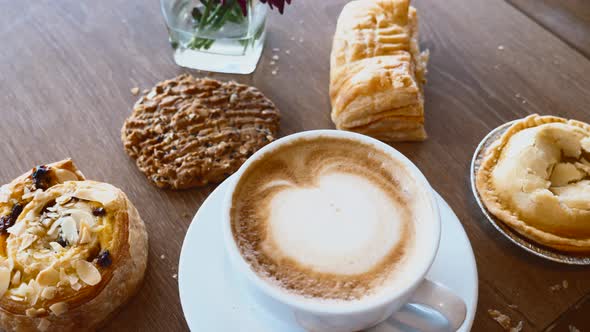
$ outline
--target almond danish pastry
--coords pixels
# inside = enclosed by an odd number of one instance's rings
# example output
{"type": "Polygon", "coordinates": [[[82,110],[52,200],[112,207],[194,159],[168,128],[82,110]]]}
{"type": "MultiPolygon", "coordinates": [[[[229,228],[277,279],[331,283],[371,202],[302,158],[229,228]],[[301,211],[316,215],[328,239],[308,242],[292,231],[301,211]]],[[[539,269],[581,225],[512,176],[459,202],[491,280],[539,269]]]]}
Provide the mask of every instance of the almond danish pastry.
{"type": "Polygon", "coordinates": [[[0,190],[0,328],[10,331],[66,331],[94,329],[118,307],[129,299],[136,291],[143,277],[147,262],[147,235],[144,224],[135,208],[122,191],[109,184],[85,180],[70,160],[35,168],[29,175],[25,174],[0,190]],[[42,168],[46,169],[35,175],[42,168]]]}

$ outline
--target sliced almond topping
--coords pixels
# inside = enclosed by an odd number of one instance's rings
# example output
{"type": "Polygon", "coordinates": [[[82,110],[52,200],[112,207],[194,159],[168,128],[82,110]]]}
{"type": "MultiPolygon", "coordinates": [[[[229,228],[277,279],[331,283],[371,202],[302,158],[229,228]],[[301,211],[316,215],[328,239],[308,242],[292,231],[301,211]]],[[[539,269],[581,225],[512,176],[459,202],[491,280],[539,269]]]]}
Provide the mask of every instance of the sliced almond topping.
{"type": "Polygon", "coordinates": [[[52,256],[49,251],[37,251],[32,254],[32,256],[37,260],[41,260],[39,261],[50,259],[50,256],[52,256]]]}
{"type": "Polygon", "coordinates": [[[41,293],[41,297],[45,299],[53,299],[55,296],[57,291],[56,287],[50,286],[45,288],[44,288],[42,292],[41,293]]]}
{"type": "Polygon", "coordinates": [[[75,220],[71,217],[67,216],[67,217],[60,218],[62,221],[61,227],[64,238],[71,244],[77,243],[78,241],[79,235],[78,237],[78,232],[75,220]]]}
{"type": "Polygon", "coordinates": [[[67,208],[71,208],[75,206],[76,202],[72,200],[72,201],[69,202],[63,205],[63,207],[67,208]]]}
{"type": "Polygon", "coordinates": [[[11,293],[16,296],[23,297],[23,298],[26,297],[28,292],[29,292],[29,288],[28,284],[24,283],[22,283],[16,288],[11,289],[11,293]]]}
{"type": "Polygon", "coordinates": [[[51,237],[55,237],[57,236],[57,232],[59,225],[60,227],[63,221],[63,218],[60,218],[53,223],[47,232],[47,235],[51,237]]]}
{"type": "Polygon", "coordinates": [[[30,188],[25,187],[24,194],[22,195],[22,199],[26,200],[34,197],[37,193],[38,192],[42,192],[41,188],[31,192],[29,189],[30,188]]]}
{"type": "Polygon", "coordinates": [[[57,168],[55,168],[54,171],[56,177],[58,181],[58,182],[62,183],[68,181],[77,181],[78,179],[77,175],[75,173],[68,170],[57,168]]]}
{"type": "Polygon", "coordinates": [[[51,324],[51,323],[48,319],[44,318],[41,318],[37,327],[39,331],[47,331],[49,328],[51,324]]]}
{"type": "Polygon", "coordinates": [[[35,280],[30,280],[29,284],[28,301],[31,305],[35,305],[38,300],[40,294],[40,290],[39,286],[35,280]]]}
{"type": "Polygon", "coordinates": [[[69,283],[68,275],[66,273],[64,268],[62,266],[59,271],[60,283],[69,283]]]}
{"type": "Polygon", "coordinates": [[[79,244],[85,244],[91,242],[92,238],[91,233],[89,230],[89,227],[84,223],[81,224],[81,229],[79,241],[79,244]]]}
{"type": "Polygon", "coordinates": [[[53,197],[51,197],[44,191],[40,189],[36,189],[34,193],[34,199],[38,200],[42,200],[47,201],[51,199],[53,197]]]}
{"type": "Polygon", "coordinates": [[[81,284],[79,283],[73,283],[75,284],[71,284],[71,288],[75,290],[76,291],[77,291],[82,288],[81,284]]]}
{"type": "Polygon", "coordinates": [[[50,242],[49,244],[54,251],[56,252],[60,252],[64,250],[64,249],[59,243],[55,242],[50,242]]]}
{"type": "Polygon", "coordinates": [[[68,308],[66,303],[64,302],[58,302],[53,304],[48,308],[57,316],[59,316],[67,312],[68,308]]]}
{"type": "Polygon", "coordinates": [[[64,195],[57,197],[55,200],[57,204],[62,205],[68,203],[72,198],[72,196],[70,195],[64,195]]]}
{"type": "Polygon", "coordinates": [[[26,309],[25,314],[26,312],[26,316],[31,317],[36,317],[37,315],[37,310],[34,308],[28,308],[30,309],[26,309]]]}
{"type": "Polygon", "coordinates": [[[37,309],[35,308],[30,308],[25,311],[25,312],[28,317],[33,317],[33,318],[45,313],[46,313],[46,310],[42,308],[37,309]]]}
{"type": "Polygon", "coordinates": [[[48,227],[50,227],[53,222],[53,219],[51,218],[43,218],[41,222],[42,225],[47,228],[48,227]]]}
{"type": "Polygon", "coordinates": [[[7,229],[7,232],[15,236],[19,236],[23,234],[26,228],[26,223],[21,221],[16,223],[11,227],[7,229]]]}
{"type": "Polygon", "coordinates": [[[106,227],[103,225],[99,225],[92,227],[91,230],[93,233],[98,233],[104,229],[106,227]]]}
{"type": "Polygon", "coordinates": [[[18,269],[13,275],[11,280],[11,284],[14,286],[20,284],[21,278],[21,273],[18,269]]]}
{"type": "Polygon", "coordinates": [[[55,219],[59,217],[60,215],[59,213],[55,212],[47,212],[46,215],[47,217],[55,219]]]}
{"type": "Polygon", "coordinates": [[[15,301],[20,302],[24,301],[24,298],[22,297],[17,296],[13,295],[11,295],[10,298],[11,299],[15,301]]]}
{"type": "Polygon", "coordinates": [[[81,209],[71,209],[66,211],[66,213],[69,213],[71,217],[75,220],[78,226],[83,222],[89,225],[89,226],[93,226],[95,223],[95,217],[90,213],[81,209]]]}
{"type": "Polygon", "coordinates": [[[10,283],[11,276],[11,271],[9,268],[5,267],[0,267],[0,298],[4,295],[8,288],[10,283]]]}
{"type": "Polygon", "coordinates": [[[44,287],[56,285],[60,280],[59,276],[59,272],[52,267],[51,266],[41,271],[37,276],[36,280],[39,285],[44,287]]]}
{"type": "Polygon", "coordinates": [[[10,270],[12,271],[14,267],[14,260],[11,258],[7,258],[9,259],[6,259],[0,263],[0,266],[6,267],[10,270]]]}
{"type": "Polygon", "coordinates": [[[18,250],[21,251],[25,250],[26,249],[34,242],[39,238],[35,235],[28,233],[26,233],[21,236],[22,240],[21,242],[18,250]]]}
{"type": "Polygon", "coordinates": [[[78,283],[79,279],[77,275],[72,274],[68,274],[67,277],[70,284],[78,283]]]}
{"type": "Polygon", "coordinates": [[[8,184],[7,184],[0,186],[0,202],[4,203],[9,201],[11,193],[11,191],[8,184]]]}
{"type": "Polygon", "coordinates": [[[101,275],[97,268],[91,263],[83,260],[76,261],[75,268],[77,273],[80,279],[87,284],[92,286],[98,284],[101,280],[101,275]]]}
{"type": "Polygon", "coordinates": [[[28,229],[28,233],[30,233],[39,236],[37,237],[42,237],[44,236],[46,232],[44,228],[40,225],[34,225],[34,226],[28,229]]]}
{"type": "Polygon", "coordinates": [[[99,202],[103,205],[107,205],[116,199],[116,193],[112,191],[107,188],[101,189],[92,189],[94,190],[84,188],[77,190],[74,194],[74,196],[80,199],[91,201],[99,202]]]}

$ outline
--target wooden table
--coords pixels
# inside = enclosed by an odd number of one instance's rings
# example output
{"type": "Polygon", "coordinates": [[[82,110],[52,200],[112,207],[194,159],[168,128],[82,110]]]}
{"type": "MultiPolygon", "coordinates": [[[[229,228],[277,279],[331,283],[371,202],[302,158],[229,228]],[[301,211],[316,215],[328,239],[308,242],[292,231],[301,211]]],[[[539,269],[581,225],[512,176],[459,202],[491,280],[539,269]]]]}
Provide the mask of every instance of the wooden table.
{"type": "MultiPolygon", "coordinates": [[[[120,139],[120,128],[136,98],[129,92],[132,87],[148,88],[156,82],[189,71],[174,65],[157,1],[121,0],[88,1],[66,0],[0,1],[0,131],[2,139],[2,157],[0,161],[0,182],[6,182],[35,165],[72,156],[88,178],[111,183],[122,188],[136,205],[146,223],[150,236],[149,265],[142,291],[108,324],[106,330],[129,331],[187,331],[180,305],[176,278],[178,259],[185,232],[196,210],[215,186],[183,191],[158,190],[148,182],[123,151],[120,139]]],[[[487,132],[502,123],[533,113],[550,114],[590,121],[590,60],[557,36],[503,0],[459,0],[437,1],[415,0],[419,10],[422,46],[431,50],[426,98],[427,128],[430,138],[425,142],[393,145],[420,167],[435,188],[449,203],[461,220],[473,245],[479,270],[479,305],[473,331],[501,331],[499,325],[488,317],[487,309],[497,309],[524,323],[525,331],[542,331],[590,292],[590,269],[552,263],[526,253],[506,240],[485,221],[473,198],[469,183],[469,163],[476,145],[487,132]],[[552,293],[549,287],[568,280],[569,288],[552,293]]],[[[272,12],[267,44],[257,71],[249,76],[210,75],[220,79],[232,79],[257,86],[278,105],[282,112],[282,135],[316,128],[333,128],[329,115],[328,83],[330,46],[336,19],[345,1],[295,0],[284,17],[272,12]],[[280,48],[277,75],[272,75],[271,57],[273,48],[280,48]]],[[[589,316],[581,315],[573,324],[584,331],[590,328],[589,316]]]]}
{"type": "Polygon", "coordinates": [[[587,57],[590,57],[590,5],[587,0],[507,0],[526,15],[529,16],[539,24],[552,32],[565,41],[568,45],[582,53],[587,57]]]}

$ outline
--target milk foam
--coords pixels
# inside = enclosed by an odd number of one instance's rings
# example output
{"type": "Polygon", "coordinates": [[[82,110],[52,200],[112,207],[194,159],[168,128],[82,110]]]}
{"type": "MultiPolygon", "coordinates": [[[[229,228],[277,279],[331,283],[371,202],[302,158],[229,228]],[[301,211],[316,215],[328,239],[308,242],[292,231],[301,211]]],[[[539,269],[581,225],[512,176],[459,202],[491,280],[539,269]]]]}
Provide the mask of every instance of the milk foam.
{"type": "Polygon", "coordinates": [[[268,206],[270,212],[267,222],[269,237],[261,244],[267,255],[276,256],[283,254],[317,272],[351,275],[367,272],[379,263],[392,249],[399,240],[402,216],[396,202],[392,201],[387,193],[364,177],[345,173],[321,174],[314,186],[302,188],[295,185],[288,186],[274,195],[268,206]]]}

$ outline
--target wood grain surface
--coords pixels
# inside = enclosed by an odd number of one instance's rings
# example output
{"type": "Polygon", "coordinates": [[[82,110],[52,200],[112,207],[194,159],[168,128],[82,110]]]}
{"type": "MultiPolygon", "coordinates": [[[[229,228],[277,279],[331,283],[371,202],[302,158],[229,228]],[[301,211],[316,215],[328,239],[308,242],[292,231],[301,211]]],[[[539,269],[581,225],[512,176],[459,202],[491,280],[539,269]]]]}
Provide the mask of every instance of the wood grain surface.
{"type": "MultiPolygon", "coordinates": [[[[111,183],[123,189],[136,205],[147,226],[150,237],[149,262],[144,285],[138,295],[115,316],[104,329],[110,331],[187,331],[180,305],[176,278],[179,255],[185,232],[194,214],[214,186],[184,191],[158,190],[147,181],[124,152],[120,140],[120,128],[136,98],[129,92],[132,87],[147,88],[159,81],[187,71],[201,77],[206,74],[181,68],[174,64],[158,1],[120,0],[86,1],[66,0],[0,1],[0,133],[1,137],[0,182],[6,182],[37,164],[72,157],[88,178],[111,183]]],[[[426,127],[430,138],[422,143],[394,144],[416,164],[459,216],[473,245],[479,270],[479,305],[473,331],[501,331],[500,326],[488,317],[487,309],[497,309],[524,323],[524,331],[542,331],[590,292],[590,269],[552,263],[528,254],[505,239],[486,222],[471,193],[469,182],[469,163],[476,145],[490,130],[503,123],[533,113],[552,114],[590,122],[590,61],[563,41],[503,0],[457,0],[437,1],[415,0],[419,11],[422,46],[431,50],[426,97],[426,127]],[[568,280],[569,288],[552,293],[550,286],[568,280]]],[[[256,86],[275,102],[282,112],[282,135],[318,128],[332,128],[328,95],[329,55],[336,19],[345,1],[295,0],[283,16],[271,12],[267,44],[257,71],[247,76],[209,74],[218,79],[233,79],[256,86]],[[272,75],[272,48],[280,48],[277,75],[272,75]]],[[[577,326],[583,331],[590,328],[590,320],[585,320],[586,326],[577,326]]]]}
{"type": "Polygon", "coordinates": [[[590,58],[590,3],[586,0],[507,0],[526,15],[530,17],[544,27],[554,33],[565,41],[572,47],[584,54],[586,57],[590,58]]]}

